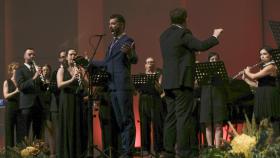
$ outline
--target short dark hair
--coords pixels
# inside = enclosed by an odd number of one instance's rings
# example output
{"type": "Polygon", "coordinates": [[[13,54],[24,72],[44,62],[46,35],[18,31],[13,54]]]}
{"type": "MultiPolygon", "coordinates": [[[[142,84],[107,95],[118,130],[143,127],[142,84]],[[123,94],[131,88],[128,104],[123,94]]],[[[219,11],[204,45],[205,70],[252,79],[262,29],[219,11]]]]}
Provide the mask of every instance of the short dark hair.
{"type": "Polygon", "coordinates": [[[187,15],[187,11],[183,8],[177,8],[175,9],[171,11],[170,10],[169,16],[170,14],[170,19],[172,24],[182,24],[186,21],[187,15]]]}
{"type": "Polygon", "coordinates": [[[263,49],[267,51],[271,56],[274,49],[272,47],[268,46],[264,46],[264,47],[259,50],[261,51],[263,49]]]}
{"type": "Polygon", "coordinates": [[[209,52],[208,55],[208,61],[209,61],[211,57],[216,56],[219,58],[220,58],[218,53],[216,52],[209,52]]]}
{"type": "Polygon", "coordinates": [[[117,19],[117,21],[124,24],[125,26],[126,21],[125,23],[125,18],[120,14],[112,14],[110,17],[110,19],[117,19]]]}

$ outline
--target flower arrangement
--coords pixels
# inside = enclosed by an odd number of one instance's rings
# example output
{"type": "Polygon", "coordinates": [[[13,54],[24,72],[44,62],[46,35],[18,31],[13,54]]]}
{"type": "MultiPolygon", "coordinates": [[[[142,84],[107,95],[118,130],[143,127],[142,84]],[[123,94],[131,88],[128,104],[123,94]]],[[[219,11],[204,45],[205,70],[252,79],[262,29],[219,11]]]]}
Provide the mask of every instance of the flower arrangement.
{"type": "Polygon", "coordinates": [[[38,139],[33,140],[30,136],[29,138],[25,138],[25,140],[21,143],[13,147],[9,147],[0,151],[0,158],[4,157],[13,158],[47,158],[49,154],[49,148],[47,144],[43,141],[38,139]]]}
{"type": "Polygon", "coordinates": [[[233,140],[232,140],[230,144],[232,148],[233,149],[229,151],[235,154],[244,154],[245,156],[245,158],[250,158],[252,156],[252,152],[251,152],[254,147],[255,147],[256,143],[256,137],[249,136],[245,134],[243,134],[235,136],[233,140]]]}
{"type": "Polygon", "coordinates": [[[256,122],[254,115],[253,115],[251,123],[245,113],[245,120],[246,118],[245,126],[242,134],[238,134],[231,123],[232,122],[228,122],[229,126],[233,131],[233,139],[229,142],[224,141],[224,146],[218,149],[214,148],[208,148],[203,150],[200,154],[200,158],[275,158],[280,157],[280,138],[273,139],[273,131],[272,126],[269,120],[264,118],[260,123],[258,128],[256,122]]]}

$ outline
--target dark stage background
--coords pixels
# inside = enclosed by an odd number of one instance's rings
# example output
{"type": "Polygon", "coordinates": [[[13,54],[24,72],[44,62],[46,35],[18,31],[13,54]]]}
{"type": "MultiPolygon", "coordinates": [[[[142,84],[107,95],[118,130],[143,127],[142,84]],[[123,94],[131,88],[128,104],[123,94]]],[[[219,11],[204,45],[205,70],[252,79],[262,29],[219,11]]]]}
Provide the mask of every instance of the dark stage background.
{"type": "MultiPolygon", "coordinates": [[[[199,39],[204,39],[211,35],[214,28],[220,27],[224,28],[224,32],[220,39],[220,44],[211,50],[219,52],[226,65],[230,77],[248,65],[252,65],[258,62],[258,50],[264,45],[276,46],[268,25],[268,20],[280,21],[280,16],[279,12],[280,0],[237,0],[233,1],[215,0],[145,0],[138,1],[132,0],[120,0],[116,1],[110,0],[6,0],[0,0],[0,51],[1,55],[0,60],[0,82],[2,83],[7,77],[7,65],[13,61],[23,62],[23,53],[26,48],[31,47],[37,51],[37,64],[51,64],[54,69],[57,64],[57,55],[60,50],[71,48],[76,48],[82,55],[85,51],[89,53],[94,49],[89,44],[89,38],[94,34],[107,33],[97,53],[96,58],[102,59],[111,37],[107,27],[109,16],[113,13],[120,13],[124,15],[127,21],[126,32],[135,39],[137,52],[139,57],[139,63],[132,67],[133,74],[144,71],[144,61],[149,55],[156,59],[159,68],[162,64],[162,60],[159,47],[159,38],[160,34],[169,24],[168,12],[175,7],[183,7],[187,9],[189,17],[188,22],[188,26],[199,39]]],[[[100,135],[97,118],[95,121],[95,143],[100,144],[100,135]]],[[[134,105],[135,109],[136,121],[138,118],[138,98],[135,97],[134,105]]],[[[198,55],[199,61],[206,61],[206,53],[198,55]]],[[[136,146],[140,145],[139,137],[139,132],[137,132],[136,146]]],[[[93,38],[92,42],[95,47],[97,39],[93,38]]],[[[0,129],[3,130],[3,124],[2,123],[0,129]]],[[[139,126],[136,122],[138,129],[139,131],[139,126]]]]}

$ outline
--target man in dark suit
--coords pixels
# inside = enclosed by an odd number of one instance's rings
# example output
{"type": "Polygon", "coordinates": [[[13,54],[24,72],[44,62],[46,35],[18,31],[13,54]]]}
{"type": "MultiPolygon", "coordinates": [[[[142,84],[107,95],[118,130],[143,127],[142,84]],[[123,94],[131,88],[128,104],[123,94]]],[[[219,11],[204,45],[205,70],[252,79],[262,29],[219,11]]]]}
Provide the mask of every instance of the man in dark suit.
{"type": "Polygon", "coordinates": [[[162,74],[160,70],[156,67],[155,60],[151,57],[147,57],[145,64],[145,72],[141,74],[151,75],[155,75],[155,80],[150,80],[144,85],[138,87],[137,89],[139,93],[139,114],[140,118],[141,140],[141,155],[146,156],[150,153],[151,146],[153,142],[153,147],[156,158],[159,153],[163,151],[163,123],[165,118],[166,112],[166,107],[163,98],[161,97],[163,92],[160,87],[162,74]],[[152,133],[152,138],[151,136],[152,133]]]}
{"type": "Polygon", "coordinates": [[[221,29],[215,29],[213,35],[206,40],[200,41],[193,36],[190,30],[186,28],[186,23],[187,13],[185,9],[178,8],[170,11],[171,26],[162,33],[160,37],[160,45],[163,58],[163,87],[165,90],[167,106],[167,114],[164,125],[164,144],[165,152],[161,156],[171,158],[175,157],[175,143],[177,146],[177,156],[184,158],[192,158],[198,156],[198,144],[195,127],[196,121],[193,115],[194,105],[193,89],[195,73],[195,51],[204,51],[218,44],[217,38],[223,30],[221,29]]]}
{"type": "Polygon", "coordinates": [[[92,64],[96,66],[102,66],[107,68],[105,69],[109,72],[110,78],[108,84],[109,89],[111,97],[111,101],[115,115],[115,118],[118,125],[118,130],[120,134],[122,144],[121,147],[122,153],[121,157],[131,157],[131,153],[134,146],[135,138],[135,129],[133,109],[133,89],[131,81],[131,64],[137,64],[137,58],[134,46],[134,42],[133,39],[127,36],[124,31],[125,29],[125,20],[123,16],[119,14],[113,14],[110,18],[109,24],[109,28],[113,36],[113,40],[110,44],[107,51],[104,61],[97,61],[93,60],[92,64]]]}
{"type": "Polygon", "coordinates": [[[29,48],[25,50],[24,57],[24,61],[25,59],[24,65],[23,65],[18,69],[17,69],[15,78],[16,78],[17,85],[20,91],[20,99],[19,104],[20,114],[22,118],[21,123],[19,128],[20,128],[21,133],[19,133],[20,140],[23,140],[25,136],[29,136],[29,130],[32,122],[33,135],[38,139],[42,138],[43,120],[44,116],[43,109],[43,103],[41,98],[40,97],[42,85],[42,82],[39,76],[42,72],[41,68],[36,69],[33,60],[34,62],[35,56],[35,52],[34,50],[29,48]]]}

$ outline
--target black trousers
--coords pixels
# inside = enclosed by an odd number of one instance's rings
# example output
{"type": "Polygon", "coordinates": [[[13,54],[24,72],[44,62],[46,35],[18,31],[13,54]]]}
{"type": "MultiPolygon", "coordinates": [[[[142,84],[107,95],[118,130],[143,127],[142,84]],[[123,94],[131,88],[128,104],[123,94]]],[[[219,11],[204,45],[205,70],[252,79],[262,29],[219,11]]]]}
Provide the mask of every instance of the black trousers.
{"type": "Polygon", "coordinates": [[[198,156],[198,139],[196,135],[197,131],[197,121],[194,114],[195,108],[193,91],[188,88],[182,88],[180,89],[175,89],[165,90],[166,94],[167,111],[167,115],[165,119],[164,128],[164,147],[166,152],[172,157],[176,154],[182,158],[192,158],[198,156]],[[176,151],[175,150],[175,145],[177,146],[176,151]]]}
{"type": "Polygon", "coordinates": [[[154,150],[155,152],[159,152],[163,151],[163,124],[166,112],[166,106],[163,102],[159,95],[141,94],[139,100],[139,111],[140,117],[141,137],[141,144],[142,150],[150,151],[151,145],[151,126],[152,124],[154,143],[154,150]]]}
{"type": "Polygon", "coordinates": [[[17,144],[16,143],[20,143],[17,136],[16,137],[16,141],[15,143],[14,137],[16,131],[16,135],[19,135],[18,134],[19,130],[18,125],[19,125],[18,121],[20,121],[19,114],[18,106],[18,102],[16,102],[8,101],[5,112],[5,144],[6,148],[8,147],[12,147],[17,144]]]}
{"type": "Polygon", "coordinates": [[[19,136],[19,140],[22,141],[24,140],[24,137],[28,137],[29,135],[30,128],[32,122],[32,126],[33,138],[40,139],[42,138],[44,124],[45,114],[42,107],[41,102],[40,104],[39,100],[36,100],[35,104],[31,108],[21,109],[20,110],[20,115],[21,119],[19,127],[20,131],[19,136]]]}
{"type": "Polygon", "coordinates": [[[118,151],[119,147],[119,138],[120,136],[116,133],[119,133],[118,130],[117,124],[115,119],[113,110],[111,105],[107,104],[100,104],[99,111],[99,116],[100,124],[101,128],[102,138],[103,151],[106,155],[114,157],[118,157],[119,155],[118,151]],[[111,149],[111,153],[110,151],[111,149]]]}

